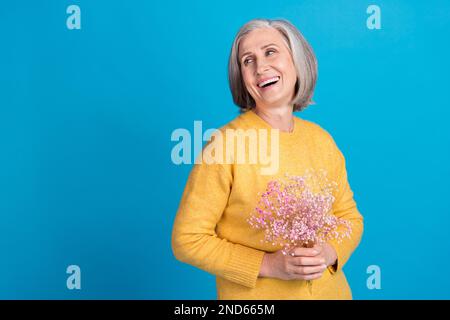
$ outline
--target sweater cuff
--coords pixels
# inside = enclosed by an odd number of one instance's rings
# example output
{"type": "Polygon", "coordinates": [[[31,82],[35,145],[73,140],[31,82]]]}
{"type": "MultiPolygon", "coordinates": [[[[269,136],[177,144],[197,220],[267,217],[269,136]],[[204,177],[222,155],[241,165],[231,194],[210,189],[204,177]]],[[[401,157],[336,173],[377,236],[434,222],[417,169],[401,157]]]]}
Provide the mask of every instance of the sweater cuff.
{"type": "Polygon", "coordinates": [[[228,280],[247,287],[255,288],[260,269],[264,254],[264,251],[262,251],[236,244],[232,252],[232,255],[225,272],[224,273],[224,278],[228,280]]]}
{"type": "Polygon", "coordinates": [[[343,265],[346,261],[347,260],[341,247],[337,242],[331,241],[327,243],[334,248],[336,252],[337,256],[336,262],[332,265],[328,266],[328,270],[333,274],[341,270],[343,266],[343,265]]]}

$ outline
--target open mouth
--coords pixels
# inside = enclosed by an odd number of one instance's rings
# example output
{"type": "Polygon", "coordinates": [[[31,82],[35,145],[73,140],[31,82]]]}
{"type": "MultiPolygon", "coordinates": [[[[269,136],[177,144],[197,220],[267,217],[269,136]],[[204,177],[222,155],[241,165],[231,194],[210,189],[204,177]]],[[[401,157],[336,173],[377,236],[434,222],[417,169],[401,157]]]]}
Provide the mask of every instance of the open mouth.
{"type": "Polygon", "coordinates": [[[263,82],[259,84],[258,83],[258,87],[262,89],[270,87],[277,83],[280,79],[279,75],[263,82]]]}

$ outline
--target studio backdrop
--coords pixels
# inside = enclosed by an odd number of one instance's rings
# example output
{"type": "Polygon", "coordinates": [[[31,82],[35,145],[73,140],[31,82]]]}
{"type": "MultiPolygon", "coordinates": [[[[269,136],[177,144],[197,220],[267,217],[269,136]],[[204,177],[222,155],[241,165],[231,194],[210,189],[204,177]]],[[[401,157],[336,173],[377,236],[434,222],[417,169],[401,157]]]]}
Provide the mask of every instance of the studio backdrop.
{"type": "Polygon", "coordinates": [[[201,135],[208,129],[221,127],[239,114],[228,87],[227,66],[232,42],[240,26],[254,18],[285,18],[299,28],[314,50],[318,61],[318,76],[313,105],[295,115],[318,124],[331,134],[346,157],[348,177],[359,210],[364,218],[364,232],[361,243],[344,268],[355,299],[450,299],[450,278],[445,274],[450,261],[448,229],[450,222],[449,186],[450,176],[450,101],[449,97],[450,49],[450,1],[359,1],[355,0],[293,1],[173,1],[65,0],[27,1],[3,1],[0,10],[0,299],[216,299],[215,276],[174,259],[171,244],[172,227],[181,197],[197,152],[205,142],[201,135]],[[191,160],[180,163],[173,156],[173,150],[179,142],[172,139],[174,130],[183,129],[190,133],[191,160]]]}

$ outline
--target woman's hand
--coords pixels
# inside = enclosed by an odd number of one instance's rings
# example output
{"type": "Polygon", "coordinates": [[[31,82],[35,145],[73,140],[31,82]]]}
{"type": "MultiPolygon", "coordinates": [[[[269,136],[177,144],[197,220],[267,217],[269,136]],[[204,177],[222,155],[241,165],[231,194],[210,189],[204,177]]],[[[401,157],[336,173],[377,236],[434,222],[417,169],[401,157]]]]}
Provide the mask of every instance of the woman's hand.
{"type": "Polygon", "coordinates": [[[282,251],[280,250],[273,253],[266,253],[263,258],[260,273],[260,277],[270,277],[285,280],[312,280],[320,278],[327,267],[327,266],[332,265],[336,262],[337,256],[335,251],[332,246],[325,244],[323,245],[316,245],[312,248],[297,247],[292,249],[288,255],[283,255],[282,251]]]}
{"type": "Polygon", "coordinates": [[[316,249],[318,251],[318,255],[316,255],[325,259],[325,263],[327,267],[335,264],[337,260],[337,254],[335,250],[332,246],[327,243],[322,244],[324,245],[317,245],[312,248],[316,249]]]}

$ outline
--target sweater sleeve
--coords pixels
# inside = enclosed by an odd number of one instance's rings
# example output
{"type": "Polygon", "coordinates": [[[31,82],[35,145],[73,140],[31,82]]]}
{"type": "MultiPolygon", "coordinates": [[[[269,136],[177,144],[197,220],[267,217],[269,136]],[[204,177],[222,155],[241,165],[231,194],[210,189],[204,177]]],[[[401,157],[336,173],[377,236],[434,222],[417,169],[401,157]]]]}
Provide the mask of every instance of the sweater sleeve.
{"type": "MultiPolygon", "coordinates": [[[[330,272],[333,273],[340,271],[348,260],[356,248],[360,243],[363,231],[363,217],[359,212],[356,204],[353,198],[353,193],[348,182],[345,159],[342,153],[333,141],[333,153],[335,156],[336,173],[338,186],[335,201],[332,208],[334,215],[349,222],[352,228],[350,238],[345,238],[340,242],[333,240],[328,242],[335,250],[337,254],[337,261],[334,265],[329,267],[330,272]]],[[[344,226],[339,226],[338,232],[343,231],[344,226]]]]}
{"type": "Polygon", "coordinates": [[[211,164],[195,164],[189,176],[175,219],[172,234],[172,249],[175,256],[178,260],[192,265],[212,274],[222,277],[228,280],[247,287],[255,288],[264,252],[244,245],[232,243],[226,239],[219,238],[215,232],[216,224],[220,219],[227,204],[232,184],[232,176],[231,165],[211,164]]]}

